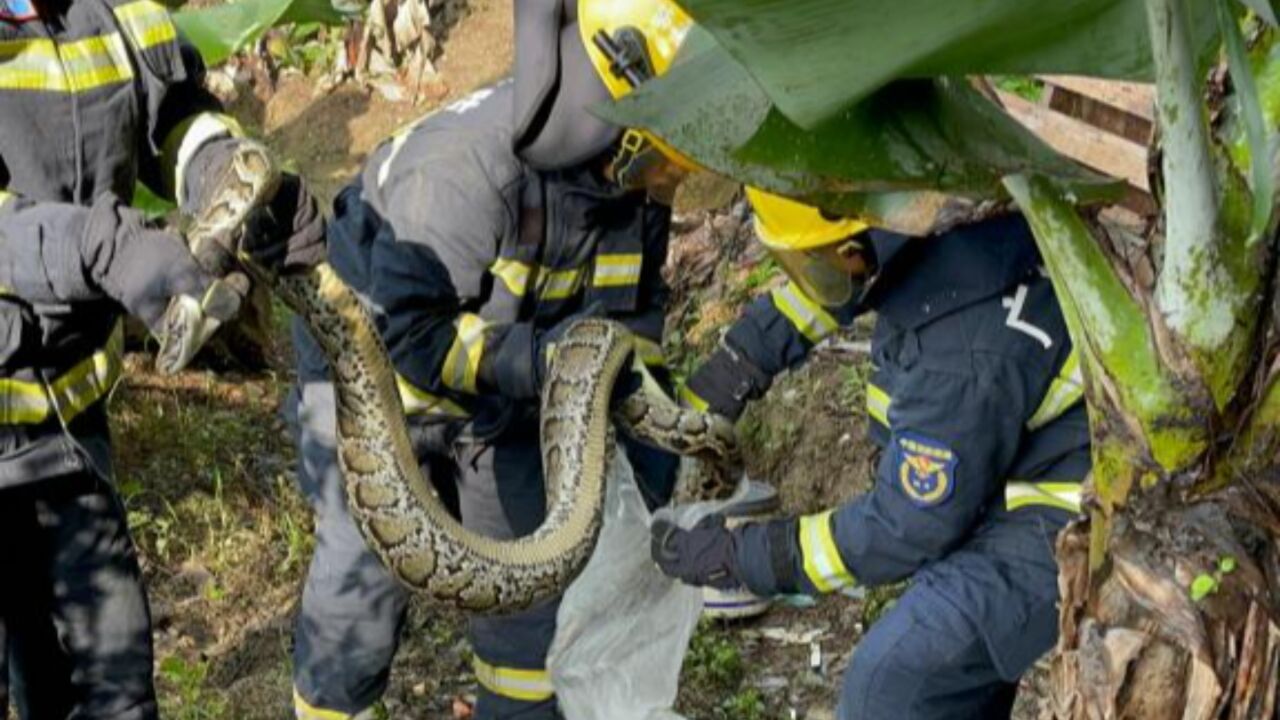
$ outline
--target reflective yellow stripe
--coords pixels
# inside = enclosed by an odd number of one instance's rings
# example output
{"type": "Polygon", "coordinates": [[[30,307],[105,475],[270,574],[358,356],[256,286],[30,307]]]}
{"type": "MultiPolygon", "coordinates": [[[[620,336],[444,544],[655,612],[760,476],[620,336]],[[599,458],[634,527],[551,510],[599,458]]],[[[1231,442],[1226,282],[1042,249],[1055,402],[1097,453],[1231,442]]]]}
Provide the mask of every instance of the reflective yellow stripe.
{"type": "Polygon", "coordinates": [[[1076,513],[1081,512],[1081,502],[1082,482],[1034,482],[1012,481],[1006,484],[1006,508],[1011,511],[1030,506],[1044,506],[1057,508],[1076,513]]]}
{"type": "Polygon", "coordinates": [[[45,38],[0,41],[0,89],[59,92],[66,93],[82,93],[103,86],[125,82],[133,78],[132,67],[124,41],[117,32],[60,44],[45,38]]]}
{"type": "Polygon", "coordinates": [[[470,415],[466,410],[449,399],[432,394],[414,385],[398,373],[396,377],[399,392],[406,415],[442,415],[458,418],[466,418],[470,415]]]}
{"type": "Polygon", "coordinates": [[[1078,352],[1074,348],[1053,380],[1040,405],[1026,424],[1028,430],[1035,430],[1056,419],[1083,400],[1084,392],[1083,380],[1078,352]]]}
{"type": "Polygon", "coordinates": [[[479,316],[464,312],[455,323],[457,336],[445,360],[442,372],[442,380],[447,387],[461,392],[476,393],[476,376],[484,349],[484,333],[487,323],[479,316]]]}
{"type": "Polygon", "coordinates": [[[813,343],[819,342],[838,328],[838,323],[822,306],[811,300],[793,281],[773,291],[771,295],[774,304],[801,334],[813,343]]]}
{"type": "Polygon", "coordinates": [[[634,336],[633,340],[635,345],[637,354],[643,364],[652,367],[665,366],[665,358],[661,346],[657,343],[649,339],[638,336],[634,336]]]}
{"type": "Polygon", "coordinates": [[[63,423],[69,423],[82,412],[110,394],[122,372],[123,325],[118,323],[111,335],[105,348],[86,358],[48,385],[34,381],[26,381],[7,378],[0,380],[0,424],[35,424],[43,422],[55,411],[63,423]]]}
{"type": "Polygon", "coordinates": [[[700,412],[707,412],[709,409],[709,403],[699,396],[686,386],[681,386],[678,392],[681,402],[686,406],[700,412]]]}
{"type": "Polygon", "coordinates": [[[601,254],[596,257],[592,283],[594,287],[620,287],[637,285],[640,281],[642,265],[642,255],[638,253],[632,254],[601,254]]]}
{"type": "Polygon", "coordinates": [[[166,8],[162,5],[151,0],[139,0],[116,8],[114,13],[137,48],[143,50],[176,40],[177,31],[166,8]]]}
{"type": "Polygon", "coordinates": [[[68,422],[96,402],[110,393],[121,374],[123,347],[123,323],[118,323],[110,337],[106,348],[95,353],[55,380],[50,387],[50,396],[62,422],[68,422]]]}
{"type": "Polygon", "coordinates": [[[5,378],[0,380],[0,424],[10,425],[19,424],[36,424],[42,422],[49,417],[51,408],[45,387],[40,383],[23,381],[5,378]]]}
{"type": "Polygon", "coordinates": [[[538,702],[550,699],[554,694],[549,674],[545,669],[537,670],[528,670],[493,666],[476,656],[473,661],[473,667],[478,682],[491,692],[501,696],[525,702],[538,702]]]}
{"type": "Polygon", "coordinates": [[[869,416],[884,426],[889,427],[888,413],[892,402],[890,396],[881,388],[868,381],[866,385],[866,403],[869,416]]]}
{"type": "Polygon", "coordinates": [[[13,194],[3,190],[0,190],[0,211],[15,197],[13,194]]]}
{"type": "Polygon", "coordinates": [[[499,257],[490,267],[490,273],[501,281],[514,296],[521,297],[525,295],[532,269],[528,264],[518,261],[499,257]]]}
{"type": "Polygon", "coordinates": [[[558,300],[570,297],[576,292],[583,274],[580,268],[566,270],[548,271],[541,275],[539,282],[540,288],[540,297],[545,300],[558,300]]]}
{"type": "Polygon", "coordinates": [[[831,526],[832,510],[820,514],[800,517],[799,533],[805,572],[811,583],[821,592],[831,592],[854,583],[854,578],[846,566],[837,549],[831,526]]]}
{"type": "Polygon", "coordinates": [[[374,714],[372,707],[357,714],[349,714],[338,711],[319,708],[308,703],[295,688],[293,696],[296,720],[372,720],[374,714]]]}

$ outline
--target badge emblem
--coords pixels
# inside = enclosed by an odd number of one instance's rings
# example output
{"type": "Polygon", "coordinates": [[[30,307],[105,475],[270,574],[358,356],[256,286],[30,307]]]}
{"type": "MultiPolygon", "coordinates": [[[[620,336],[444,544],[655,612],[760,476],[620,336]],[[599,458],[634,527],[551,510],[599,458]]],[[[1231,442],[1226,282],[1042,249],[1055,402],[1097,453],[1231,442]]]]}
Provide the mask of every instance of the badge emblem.
{"type": "Polygon", "coordinates": [[[900,486],[914,504],[921,507],[932,507],[945,502],[951,495],[954,489],[954,471],[959,459],[948,447],[934,440],[911,433],[904,433],[897,438],[896,450],[900,486]]]}
{"type": "Polygon", "coordinates": [[[27,22],[37,18],[37,13],[32,0],[0,0],[0,21],[15,23],[27,22]]]}

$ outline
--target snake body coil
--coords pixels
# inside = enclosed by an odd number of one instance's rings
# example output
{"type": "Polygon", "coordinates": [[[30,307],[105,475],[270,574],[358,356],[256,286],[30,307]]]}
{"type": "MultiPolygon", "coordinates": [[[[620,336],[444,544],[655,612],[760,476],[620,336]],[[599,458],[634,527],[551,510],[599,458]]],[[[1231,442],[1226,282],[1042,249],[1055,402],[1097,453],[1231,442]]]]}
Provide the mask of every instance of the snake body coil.
{"type": "MultiPolygon", "coordinates": [[[[557,344],[543,386],[540,419],[542,457],[548,497],[546,521],[530,536],[501,541],[465,529],[447,510],[424,475],[413,452],[392,366],[375,326],[356,295],[326,263],[304,272],[278,275],[238,252],[239,263],[304,319],[328,360],[336,395],[337,452],[349,508],[368,545],[401,583],[440,602],[471,612],[511,612],[562,593],[591,556],[602,522],[607,469],[615,451],[613,423],[616,419],[629,433],[661,447],[722,462],[735,457],[733,428],[723,420],[677,407],[647,375],[643,387],[623,401],[615,416],[610,407],[614,383],[633,355],[633,342],[623,326],[598,318],[575,322],[557,344]]],[[[228,192],[227,202],[250,202],[259,179],[245,172],[244,193],[228,192]]]]}

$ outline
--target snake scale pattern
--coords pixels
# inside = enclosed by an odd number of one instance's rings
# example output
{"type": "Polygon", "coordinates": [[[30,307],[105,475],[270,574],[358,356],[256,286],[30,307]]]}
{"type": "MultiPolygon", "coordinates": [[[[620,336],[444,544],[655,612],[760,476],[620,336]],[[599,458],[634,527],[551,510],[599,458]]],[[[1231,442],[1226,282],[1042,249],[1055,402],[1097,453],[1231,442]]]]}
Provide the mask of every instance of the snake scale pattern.
{"type": "MultiPolygon", "coordinates": [[[[602,521],[607,471],[615,448],[614,421],[641,440],[724,467],[737,463],[733,427],[726,421],[676,406],[645,372],[642,387],[611,409],[614,384],[634,356],[632,339],[623,326],[601,319],[584,319],[574,324],[557,343],[542,391],[540,424],[542,455],[548,498],[546,520],[532,535],[508,541],[489,538],[465,529],[445,508],[422,473],[413,452],[392,366],[374,325],[357,296],[326,263],[304,272],[277,274],[240,251],[238,261],[305,321],[328,359],[336,390],[338,456],[350,510],[368,545],[403,584],[442,603],[470,612],[513,612],[562,593],[592,554],[602,521]]],[[[234,184],[224,196],[226,203],[251,203],[262,175],[247,171],[239,193],[234,184]]],[[[694,495],[725,495],[732,488],[728,473],[707,473],[724,481],[699,489],[694,495]]]]}

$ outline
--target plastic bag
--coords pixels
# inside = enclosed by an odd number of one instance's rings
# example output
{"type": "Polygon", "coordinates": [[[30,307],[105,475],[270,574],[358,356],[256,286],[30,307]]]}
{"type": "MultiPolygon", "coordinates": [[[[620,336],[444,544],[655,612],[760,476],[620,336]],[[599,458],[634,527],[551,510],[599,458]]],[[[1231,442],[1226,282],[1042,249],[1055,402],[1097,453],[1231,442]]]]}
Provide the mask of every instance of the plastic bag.
{"type": "MultiPolygon", "coordinates": [[[[548,667],[561,710],[568,720],[684,720],[672,709],[677,693],[680,669],[703,606],[702,591],[666,577],[650,559],[649,516],[624,453],[617,452],[610,467],[603,525],[594,555],[564,596],[558,612],[557,628],[548,659],[548,667]]],[[[701,503],[658,511],[686,528],[729,502],[701,503]]]]}

